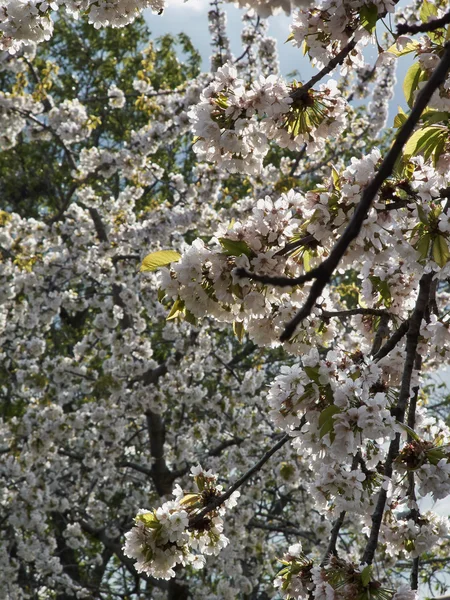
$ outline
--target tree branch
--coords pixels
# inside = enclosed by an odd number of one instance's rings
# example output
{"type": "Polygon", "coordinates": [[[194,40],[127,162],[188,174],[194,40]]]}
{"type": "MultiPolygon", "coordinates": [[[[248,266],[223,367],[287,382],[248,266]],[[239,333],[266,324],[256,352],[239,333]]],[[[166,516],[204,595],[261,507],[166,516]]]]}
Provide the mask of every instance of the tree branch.
{"type": "Polygon", "coordinates": [[[432,32],[444,27],[448,24],[450,24],[450,11],[443,16],[443,17],[429,21],[429,22],[418,25],[409,25],[405,22],[398,25],[397,30],[398,35],[403,35],[408,33],[412,34],[428,32],[432,32]]]}
{"type": "MultiPolygon", "coordinates": [[[[431,283],[435,272],[431,272],[422,276],[419,286],[419,292],[414,311],[410,319],[406,343],[406,355],[398,402],[392,413],[400,424],[404,422],[407,405],[411,392],[411,379],[415,363],[421,323],[428,305],[431,283]]],[[[368,564],[372,564],[378,543],[378,538],[387,498],[387,491],[384,487],[380,490],[375,509],[372,515],[372,525],[369,537],[361,562],[368,564]]],[[[385,462],[384,477],[391,478],[393,471],[393,463],[398,454],[400,445],[400,433],[397,433],[394,439],[390,444],[385,462]]]]}
{"type": "Polygon", "coordinates": [[[265,453],[261,459],[242,476],[225,492],[216,498],[215,498],[194,517],[193,518],[191,524],[194,525],[199,522],[209,513],[225,502],[233,493],[235,491],[250,479],[254,474],[258,472],[271,457],[274,454],[290,439],[290,436],[286,434],[269,450],[265,453]]]}

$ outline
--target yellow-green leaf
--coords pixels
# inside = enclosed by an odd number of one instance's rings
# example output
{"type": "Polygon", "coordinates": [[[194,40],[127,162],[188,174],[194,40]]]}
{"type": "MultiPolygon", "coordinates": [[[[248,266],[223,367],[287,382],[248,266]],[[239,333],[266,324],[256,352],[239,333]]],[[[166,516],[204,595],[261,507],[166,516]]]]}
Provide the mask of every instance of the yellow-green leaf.
{"type": "Polygon", "coordinates": [[[367,587],[371,581],[372,567],[371,565],[367,565],[363,570],[361,573],[361,581],[364,587],[367,587]]]}
{"type": "Polygon", "coordinates": [[[422,23],[427,23],[431,20],[437,17],[437,8],[434,3],[430,2],[427,0],[422,0],[421,7],[419,14],[420,20],[421,18],[422,23]]]}
{"type": "Polygon", "coordinates": [[[433,246],[432,250],[433,260],[441,267],[445,266],[449,259],[450,255],[448,246],[447,241],[442,235],[437,235],[433,241],[433,246]]]}
{"type": "Polygon", "coordinates": [[[309,251],[307,250],[305,250],[302,255],[303,267],[305,272],[309,272],[311,269],[311,256],[309,251]]]}
{"type": "Polygon", "coordinates": [[[407,159],[416,154],[420,151],[422,147],[426,144],[430,137],[434,136],[442,131],[441,128],[434,126],[430,126],[417,130],[409,139],[405,145],[403,151],[403,156],[407,159]]]}
{"type": "Polygon", "coordinates": [[[171,250],[164,250],[160,251],[157,251],[147,255],[144,259],[141,266],[140,271],[143,272],[149,272],[154,271],[159,268],[180,260],[181,256],[178,252],[171,250]]]}
{"type": "Polygon", "coordinates": [[[333,165],[331,168],[332,179],[335,189],[340,190],[339,179],[340,178],[339,173],[333,165]]]}
{"type": "Polygon", "coordinates": [[[200,494],[196,493],[191,493],[183,496],[182,500],[180,502],[181,505],[186,505],[191,506],[196,504],[200,499],[200,494]]]}
{"type": "Polygon", "coordinates": [[[173,305],[171,310],[169,314],[166,319],[168,322],[168,320],[172,320],[184,314],[184,301],[179,298],[178,298],[173,305]]]}
{"type": "Polygon", "coordinates": [[[416,432],[410,427],[404,423],[399,423],[401,422],[397,421],[397,425],[398,425],[408,433],[412,439],[413,439],[419,442],[420,438],[416,432]]]}
{"type": "Polygon", "coordinates": [[[418,85],[422,71],[419,63],[414,63],[408,70],[405,76],[403,84],[403,90],[407,104],[411,107],[413,103],[413,95],[418,85]]]}
{"type": "Polygon", "coordinates": [[[388,52],[395,55],[395,56],[400,57],[412,52],[413,52],[418,48],[419,44],[416,40],[405,45],[402,50],[398,49],[396,44],[394,44],[390,47],[388,48],[387,52],[388,52]]]}
{"type": "Polygon", "coordinates": [[[243,323],[244,322],[236,321],[234,322],[233,323],[233,331],[236,337],[239,341],[240,342],[242,342],[245,333],[245,329],[243,323]]]}
{"type": "Polygon", "coordinates": [[[398,113],[394,119],[394,127],[397,128],[401,127],[406,121],[407,119],[407,115],[399,105],[398,109],[399,111],[398,113]]]}

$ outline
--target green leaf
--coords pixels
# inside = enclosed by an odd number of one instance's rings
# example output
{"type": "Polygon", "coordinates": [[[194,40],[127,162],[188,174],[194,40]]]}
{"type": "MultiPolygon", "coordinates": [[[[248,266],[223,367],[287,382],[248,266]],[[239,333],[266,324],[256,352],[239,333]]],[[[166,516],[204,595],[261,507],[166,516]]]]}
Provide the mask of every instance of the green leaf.
{"type": "Polygon", "coordinates": [[[444,143],[448,140],[448,131],[444,130],[440,130],[433,135],[428,138],[421,148],[421,152],[423,153],[425,161],[435,154],[437,150],[441,145],[441,142],[443,139],[444,143]]]}
{"type": "Polygon", "coordinates": [[[432,110],[428,110],[427,112],[422,115],[422,120],[427,122],[428,125],[431,125],[435,123],[440,123],[443,121],[447,121],[450,117],[450,113],[448,112],[432,110]]]}
{"type": "Polygon", "coordinates": [[[420,44],[416,41],[412,41],[404,46],[402,50],[399,50],[396,45],[397,44],[393,44],[387,51],[388,52],[395,55],[395,56],[400,57],[412,52],[416,51],[420,44]]]}
{"type": "Polygon", "coordinates": [[[399,112],[394,119],[394,127],[398,128],[402,126],[406,121],[407,120],[407,116],[401,107],[399,106],[398,108],[399,112]]]}
{"type": "Polygon", "coordinates": [[[236,321],[234,322],[233,323],[233,331],[236,337],[239,341],[240,342],[242,342],[245,333],[245,329],[243,323],[244,322],[236,321]]]}
{"type": "Polygon", "coordinates": [[[284,43],[286,44],[287,43],[293,40],[294,38],[294,34],[292,31],[287,38],[284,43]]]}
{"type": "Polygon", "coordinates": [[[184,311],[184,317],[186,321],[192,325],[196,326],[198,325],[198,321],[194,314],[188,310],[186,308],[184,311]]]}
{"type": "Polygon", "coordinates": [[[157,251],[147,255],[144,259],[141,266],[140,271],[143,272],[149,272],[154,271],[159,268],[167,265],[173,262],[178,262],[182,256],[178,252],[171,250],[163,250],[161,251],[157,251]]]}
{"type": "Polygon", "coordinates": [[[368,586],[371,580],[372,571],[372,567],[371,565],[367,565],[363,570],[361,573],[361,581],[364,587],[368,586]]]}
{"type": "Polygon", "coordinates": [[[433,246],[432,250],[433,260],[441,267],[445,266],[449,259],[450,255],[448,246],[447,241],[443,235],[437,235],[433,241],[433,246]]]}
{"type": "Polygon", "coordinates": [[[320,429],[319,434],[320,438],[324,437],[328,433],[330,433],[330,436],[335,434],[333,430],[334,424],[334,415],[340,413],[341,411],[337,406],[331,405],[324,409],[321,413],[319,417],[319,423],[320,429]]]}
{"type": "Polygon", "coordinates": [[[415,440],[416,441],[420,441],[420,437],[418,435],[413,429],[406,424],[405,423],[401,423],[398,421],[397,420],[397,424],[409,434],[411,438],[415,440]]]}
{"type": "Polygon", "coordinates": [[[420,19],[423,23],[427,23],[431,20],[437,17],[438,13],[437,12],[437,7],[433,3],[426,0],[422,0],[421,7],[419,14],[420,19]]]}
{"type": "Polygon", "coordinates": [[[372,33],[375,28],[378,17],[378,9],[375,4],[371,3],[372,4],[367,4],[362,6],[360,10],[360,14],[361,24],[369,33],[372,33]]]}
{"type": "Polygon", "coordinates": [[[310,380],[314,381],[315,383],[319,385],[320,384],[319,377],[319,367],[313,367],[305,366],[304,369],[305,373],[306,373],[310,380]]]}
{"type": "Polygon", "coordinates": [[[162,301],[166,295],[166,291],[162,289],[158,289],[157,295],[159,303],[160,302],[162,302],[162,301]]]}
{"type": "Polygon", "coordinates": [[[168,322],[168,320],[172,320],[184,314],[184,301],[179,298],[178,298],[173,305],[171,310],[169,314],[166,319],[168,322]]]}
{"type": "Polygon", "coordinates": [[[418,215],[421,222],[422,223],[426,225],[428,224],[428,218],[422,205],[421,204],[417,204],[418,215]]]}
{"type": "Polygon", "coordinates": [[[425,233],[425,234],[421,236],[419,240],[415,245],[415,249],[419,252],[420,256],[420,259],[427,259],[428,257],[430,244],[431,242],[431,237],[429,233],[425,233]]]}
{"type": "Polygon", "coordinates": [[[254,254],[245,241],[232,240],[228,238],[223,237],[219,239],[220,243],[224,249],[226,255],[235,257],[245,255],[250,258],[254,256],[254,254]]]}
{"type": "Polygon", "coordinates": [[[405,76],[403,84],[403,91],[407,102],[410,107],[412,107],[413,101],[413,94],[417,87],[422,73],[421,67],[419,63],[414,63],[408,70],[405,76]]]}
{"type": "Polygon", "coordinates": [[[335,405],[334,404],[327,407],[323,410],[321,412],[319,416],[319,422],[318,420],[319,427],[321,427],[336,414],[340,413],[341,409],[335,405]]]}
{"type": "Polygon", "coordinates": [[[434,152],[433,163],[435,167],[440,157],[444,152],[446,146],[447,138],[443,136],[439,140],[439,141],[436,146],[434,152]]]}
{"type": "Polygon", "coordinates": [[[442,131],[442,129],[438,127],[434,126],[430,126],[417,130],[409,139],[405,145],[403,149],[403,155],[407,160],[412,156],[416,155],[427,142],[431,138],[442,131]]]}

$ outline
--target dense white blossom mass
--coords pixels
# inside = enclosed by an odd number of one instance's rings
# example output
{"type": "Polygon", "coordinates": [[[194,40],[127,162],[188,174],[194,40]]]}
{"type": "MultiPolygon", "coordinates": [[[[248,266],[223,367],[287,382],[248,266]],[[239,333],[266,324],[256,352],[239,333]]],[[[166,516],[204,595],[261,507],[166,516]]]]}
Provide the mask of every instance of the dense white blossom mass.
{"type": "Polygon", "coordinates": [[[436,372],[450,361],[450,34],[450,16],[443,2],[424,0],[399,11],[396,1],[334,0],[238,0],[243,10],[242,53],[235,58],[227,38],[225,13],[215,0],[208,15],[212,44],[211,73],[199,73],[199,56],[185,35],[150,40],[139,16],[146,7],[163,19],[165,0],[2,0],[0,10],[0,476],[5,483],[0,494],[0,597],[12,600],[67,598],[188,599],[272,598],[330,600],[417,600],[420,578],[440,586],[433,564],[444,569],[449,557],[449,520],[422,506],[425,495],[433,502],[450,496],[450,437],[447,396],[436,382],[436,372]],[[309,82],[282,77],[265,18],[281,10],[292,16],[290,40],[318,70],[309,82]],[[386,129],[398,62],[406,54],[413,59],[402,84],[406,103],[386,129]],[[379,57],[368,65],[363,48],[372,43],[379,57]]]}

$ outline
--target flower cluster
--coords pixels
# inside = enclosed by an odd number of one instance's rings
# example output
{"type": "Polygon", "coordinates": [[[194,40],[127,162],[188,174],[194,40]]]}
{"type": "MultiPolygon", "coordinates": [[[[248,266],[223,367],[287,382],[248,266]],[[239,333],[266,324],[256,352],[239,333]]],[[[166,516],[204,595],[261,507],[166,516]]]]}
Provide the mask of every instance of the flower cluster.
{"type": "Polygon", "coordinates": [[[326,563],[320,566],[316,565],[302,553],[302,544],[298,543],[289,547],[289,551],[280,561],[284,567],[278,572],[275,584],[286,600],[299,600],[311,598],[318,600],[353,600],[357,598],[364,600],[417,600],[416,592],[412,590],[409,586],[403,585],[395,592],[385,587],[373,577],[371,565],[356,565],[332,555],[326,563]]]}
{"type": "Polygon", "coordinates": [[[25,46],[50,39],[53,33],[53,22],[51,16],[52,11],[56,11],[63,6],[68,13],[77,19],[80,13],[88,15],[89,22],[97,28],[105,26],[122,27],[133,22],[140,12],[147,8],[159,13],[163,11],[165,4],[165,0],[116,0],[112,1],[96,0],[55,0],[51,2],[44,0],[8,0],[2,4],[0,19],[0,49],[15,53],[25,46]]]}
{"type": "Polygon", "coordinates": [[[346,103],[342,98],[333,79],[321,85],[318,91],[310,90],[303,92],[301,85],[294,83],[290,89],[282,79],[276,75],[262,76],[247,87],[234,66],[227,64],[218,70],[213,81],[202,93],[200,103],[188,113],[197,137],[195,148],[199,156],[205,160],[212,161],[232,172],[260,173],[262,162],[269,149],[269,140],[273,140],[283,148],[298,149],[305,143],[313,150],[320,148],[326,138],[337,134],[344,128],[346,103]]]}
{"type": "Polygon", "coordinates": [[[204,555],[215,555],[228,545],[228,540],[223,533],[223,521],[221,517],[225,514],[225,510],[234,507],[240,494],[235,491],[224,503],[214,504],[220,497],[223,488],[216,484],[217,476],[197,466],[192,468],[191,471],[197,490],[187,494],[177,485],[174,492],[175,500],[166,502],[159,508],[151,512],[141,509],[136,516],[136,526],[125,535],[126,541],[123,551],[127,556],[136,560],[135,568],[139,572],[144,572],[156,578],[170,579],[175,576],[174,568],[177,564],[190,565],[197,569],[202,568],[205,563],[204,555]],[[210,511],[203,515],[203,509],[210,507],[213,503],[210,511]]]}
{"type": "MultiPolygon", "coordinates": [[[[365,63],[359,47],[367,43],[370,38],[370,32],[361,25],[361,16],[367,8],[372,11],[376,10],[375,19],[388,12],[393,12],[395,5],[394,0],[378,0],[374,2],[368,2],[364,0],[351,1],[347,0],[323,0],[312,7],[299,10],[294,16],[291,32],[293,43],[299,47],[303,46],[308,53],[312,61],[318,68],[322,68],[326,63],[340,52],[348,43],[355,32],[359,43],[356,49],[348,55],[343,67],[344,72],[350,68],[359,68],[365,63]]],[[[372,28],[375,23],[369,23],[372,28]]]]}
{"type": "Polygon", "coordinates": [[[361,354],[351,356],[333,351],[322,359],[314,348],[301,362],[290,367],[282,366],[280,375],[275,378],[267,397],[274,423],[294,437],[293,445],[301,456],[307,456],[314,476],[309,489],[319,506],[327,510],[331,507],[337,513],[344,509],[364,514],[371,502],[373,489],[380,485],[381,480],[374,468],[385,455],[384,443],[392,439],[398,429],[389,409],[395,397],[393,393],[389,393],[387,376],[375,362],[365,363],[361,354]],[[351,465],[354,456],[359,456],[361,462],[351,465]]]}
{"type": "Polygon", "coordinates": [[[431,493],[435,499],[444,498],[450,494],[450,448],[448,444],[444,444],[441,435],[432,441],[424,440],[418,437],[409,442],[404,446],[396,460],[400,466],[409,471],[415,472],[419,481],[419,490],[422,496],[431,493]]]}
{"type": "Polygon", "coordinates": [[[414,519],[410,515],[402,516],[404,515],[395,514],[391,511],[386,511],[383,524],[380,533],[380,543],[385,544],[388,553],[396,557],[401,550],[414,558],[420,556],[431,548],[443,543],[443,542],[448,535],[449,527],[448,519],[429,512],[422,513],[414,519]]]}
{"type": "Polygon", "coordinates": [[[86,109],[77,98],[73,100],[66,100],[57,107],[52,108],[49,114],[49,125],[66,144],[78,143],[90,136],[91,130],[88,123],[89,118],[86,109]]]}

